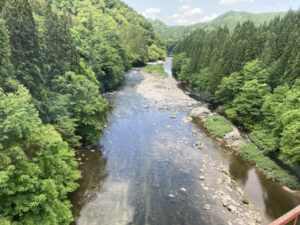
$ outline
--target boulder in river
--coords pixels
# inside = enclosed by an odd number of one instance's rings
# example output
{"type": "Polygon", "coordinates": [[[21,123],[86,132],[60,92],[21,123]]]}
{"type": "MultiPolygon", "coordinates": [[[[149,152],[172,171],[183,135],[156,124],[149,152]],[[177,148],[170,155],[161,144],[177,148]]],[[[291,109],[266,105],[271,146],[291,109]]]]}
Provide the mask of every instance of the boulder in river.
{"type": "Polygon", "coordinates": [[[205,120],[208,116],[212,115],[212,113],[208,108],[201,106],[203,107],[198,107],[192,110],[190,114],[191,117],[194,118],[198,118],[202,120],[205,120]]]}

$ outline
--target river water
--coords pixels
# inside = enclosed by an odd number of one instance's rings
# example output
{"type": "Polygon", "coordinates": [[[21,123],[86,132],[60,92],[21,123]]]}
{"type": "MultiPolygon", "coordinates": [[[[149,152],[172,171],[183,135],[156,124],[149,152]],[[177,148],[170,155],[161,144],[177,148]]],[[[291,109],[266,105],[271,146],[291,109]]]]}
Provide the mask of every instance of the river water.
{"type": "MultiPolygon", "coordinates": [[[[204,154],[208,154],[215,158],[217,162],[222,163],[231,176],[248,195],[250,200],[263,214],[265,221],[270,221],[288,211],[300,203],[300,196],[284,190],[278,183],[266,180],[265,176],[259,172],[251,165],[217,143],[198,126],[194,123],[182,123],[181,119],[188,116],[188,109],[178,109],[174,111],[168,111],[159,109],[148,100],[137,94],[136,87],[144,78],[138,70],[131,70],[126,75],[126,80],[120,89],[106,96],[112,104],[107,128],[97,149],[76,151],[77,157],[81,159],[82,178],[79,182],[80,186],[78,190],[70,196],[73,206],[73,213],[75,217],[75,223],[79,225],[176,225],[225,224],[227,223],[220,213],[214,211],[214,204],[201,188],[199,182],[199,169],[202,165],[204,154]],[[204,152],[195,149],[193,145],[200,139],[208,151],[204,152]],[[211,204],[213,209],[209,212],[203,209],[203,204],[211,204]],[[187,193],[180,193],[182,186],[186,189],[187,193]],[[169,118],[176,113],[176,119],[169,118]]],[[[166,71],[171,77],[171,60],[169,57],[164,66],[166,71]]]]}

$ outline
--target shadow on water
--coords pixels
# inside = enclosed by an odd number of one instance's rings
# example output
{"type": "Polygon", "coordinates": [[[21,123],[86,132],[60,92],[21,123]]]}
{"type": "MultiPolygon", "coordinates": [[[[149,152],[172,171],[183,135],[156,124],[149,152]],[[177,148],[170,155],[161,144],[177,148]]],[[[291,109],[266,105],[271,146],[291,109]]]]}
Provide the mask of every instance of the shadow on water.
{"type": "Polygon", "coordinates": [[[266,177],[263,173],[259,171],[252,165],[233,153],[230,157],[228,166],[229,170],[230,176],[243,187],[244,190],[256,207],[260,208],[265,215],[270,221],[281,216],[298,205],[300,204],[300,197],[299,193],[293,193],[286,190],[277,182],[266,179],[266,177]]]}
{"type": "Polygon", "coordinates": [[[72,209],[74,217],[76,218],[80,215],[81,209],[93,199],[100,190],[103,184],[107,178],[108,174],[106,170],[107,160],[103,155],[100,149],[96,150],[80,150],[76,151],[76,156],[80,161],[81,163],[79,168],[82,174],[82,179],[79,180],[79,188],[75,192],[70,195],[70,199],[72,200],[72,205],[73,205],[72,209]]]}

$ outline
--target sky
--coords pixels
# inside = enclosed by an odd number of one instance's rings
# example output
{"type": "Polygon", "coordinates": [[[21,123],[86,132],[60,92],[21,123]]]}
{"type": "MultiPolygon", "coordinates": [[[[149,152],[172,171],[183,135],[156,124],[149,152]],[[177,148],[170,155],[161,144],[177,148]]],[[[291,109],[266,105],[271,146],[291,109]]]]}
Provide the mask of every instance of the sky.
{"type": "Polygon", "coordinates": [[[254,13],[269,12],[286,11],[290,9],[300,9],[300,0],[149,0],[122,0],[125,2],[139,13],[144,15],[147,19],[158,19],[169,25],[188,25],[201,22],[205,22],[213,19],[222,14],[231,10],[240,11],[245,11],[254,13]]]}

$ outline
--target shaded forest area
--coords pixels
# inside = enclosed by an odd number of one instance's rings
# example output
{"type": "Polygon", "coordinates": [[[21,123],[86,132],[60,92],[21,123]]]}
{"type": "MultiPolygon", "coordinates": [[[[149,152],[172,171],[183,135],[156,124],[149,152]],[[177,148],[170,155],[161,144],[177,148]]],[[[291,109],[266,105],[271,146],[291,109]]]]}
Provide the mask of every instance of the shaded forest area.
{"type": "MultiPolygon", "coordinates": [[[[257,26],[250,21],[237,25],[232,34],[226,26],[211,31],[198,30],[187,36],[178,43],[175,49],[176,53],[173,62],[173,72],[179,80],[186,81],[206,100],[217,105],[219,110],[227,115],[230,120],[236,124],[242,126],[250,133],[249,137],[262,152],[279,162],[281,166],[290,169],[300,177],[299,171],[300,159],[300,31],[300,11],[289,11],[283,18],[277,17],[268,24],[257,26]]],[[[251,159],[258,161],[261,155],[257,154],[257,159],[251,159]]]]}
{"type": "Polygon", "coordinates": [[[80,178],[74,154],[74,149],[89,144],[94,144],[100,139],[100,135],[106,122],[108,102],[102,98],[100,93],[117,87],[124,78],[124,73],[133,66],[139,66],[165,57],[165,43],[158,38],[149,22],[120,0],[0,0],[0,9],[0,146],[0,224],[69,224],[73,219],[70,208],[71,204],[67,199],[67,194],[77,189],[76,180],[80,178]]]}

